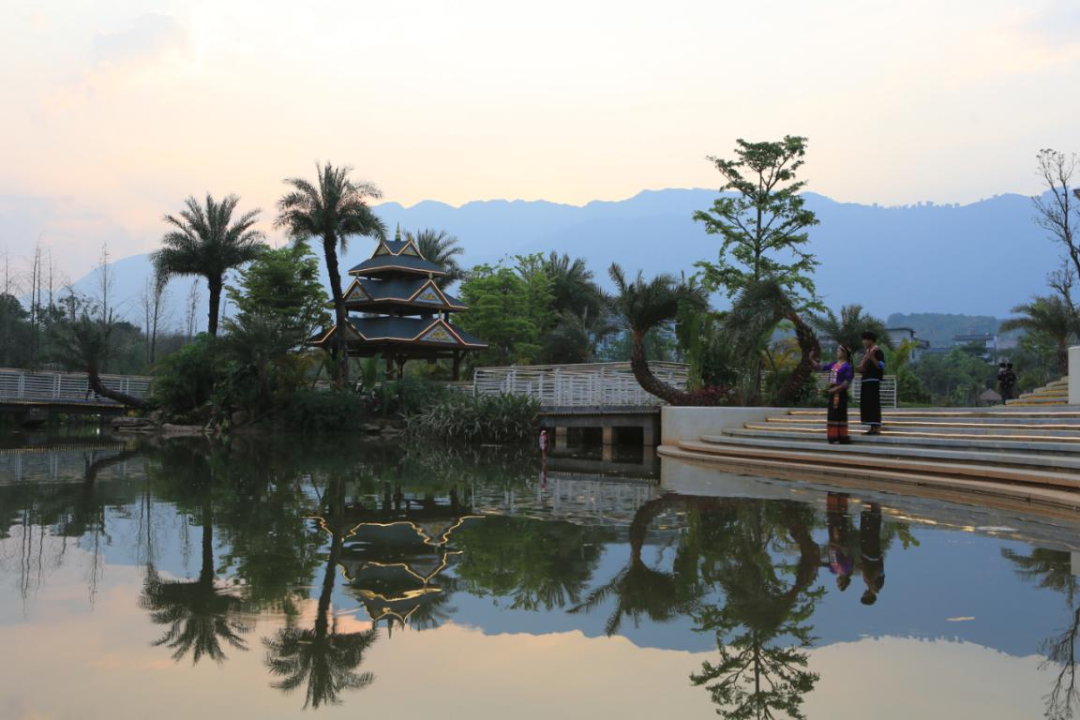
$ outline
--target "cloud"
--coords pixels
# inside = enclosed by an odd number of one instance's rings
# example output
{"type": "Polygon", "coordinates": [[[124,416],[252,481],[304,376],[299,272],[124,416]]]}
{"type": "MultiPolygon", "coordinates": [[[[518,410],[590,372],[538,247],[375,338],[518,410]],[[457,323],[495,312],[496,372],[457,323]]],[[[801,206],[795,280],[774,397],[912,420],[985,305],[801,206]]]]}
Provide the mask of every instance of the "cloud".
{"type": "Polygon", "coordinates": [[[143,14],[132,19],[125,28],[117,31],[95,35],[93,42],[93,56],[96,64],[107,65],[125,65],[149,62],[169,53],[185,48],[189,38],[184,27],[175,19],[168,15],[156,14],[143,14]]]}

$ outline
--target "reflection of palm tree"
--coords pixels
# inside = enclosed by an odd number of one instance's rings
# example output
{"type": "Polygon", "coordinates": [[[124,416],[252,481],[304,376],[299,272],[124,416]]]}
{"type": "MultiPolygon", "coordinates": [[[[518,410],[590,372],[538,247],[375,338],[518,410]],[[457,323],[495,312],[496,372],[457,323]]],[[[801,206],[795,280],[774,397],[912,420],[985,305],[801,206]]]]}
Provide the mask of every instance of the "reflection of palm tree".
{"type": "Polygon", "coordinates": [[[247,650],[241,635],[251,628],[236,617],[242,606],[240,598],[224,593],[215,585],[214,570],[212,512],[208,498],[202,510],[202,565],[198,579],[193,582],[166,580],[161,578],[152,564],[148,566],[141,605],[150,611],[153,623],[170,626],[165,634],[152,644],[156,646],[166,646],[174,650],[173,659],[179,661],[191,651],[194,664],[205,655],[220,663],[226,659],[222,646],[223,641],[235,649],[247,650]]]}
{"type": "Polygon", "coordinates": [[[1052,720],[1067,720],[1074,717],[1075,709],[1080,706],[1080,690],[1077,677],[1077,642],[1080,637],[1080,606],[1076,602],[1077,591],[1080,586],[1072,572],[1070,553],[1035,547],[1028,555],[1021,555],[1010,549],[1002,549],[1003,556],[1014,564],[1016,572],[1025,579],[1035,582],[1042,588],[1051,589],[1064,594],[1070,609],[1069,624],[1061,633],[1044,641],[1039,648],[1047,658],[1043,668],[1052,663],[1059,666],[1059,671],[1046,698],[1047,705],[1046,716],[1052,720]]]}
{"type": "Polygon", "coordinates": [[[274,638],[263,641],[267,651],[266,663],[272,674],[282,678],[274,687],[288,693],[306,684],[305,707],[311,706],[317,708],[322,704],[338,704],[338,694],[345,690],[365,688],[375,679],[371,673],[358,674],[354,671],[362,662],[364,653],[374,642],[377,636],[375,629],[351,633],[337,633],[337,619],[330,614],[331,600],[343,547],[343,530],[340,526],[344,487],[336,478],[328,490],[330,508],[325,525],[332,538],[317,609],[315,624],[312,629],[282,628],[274,638]]]}

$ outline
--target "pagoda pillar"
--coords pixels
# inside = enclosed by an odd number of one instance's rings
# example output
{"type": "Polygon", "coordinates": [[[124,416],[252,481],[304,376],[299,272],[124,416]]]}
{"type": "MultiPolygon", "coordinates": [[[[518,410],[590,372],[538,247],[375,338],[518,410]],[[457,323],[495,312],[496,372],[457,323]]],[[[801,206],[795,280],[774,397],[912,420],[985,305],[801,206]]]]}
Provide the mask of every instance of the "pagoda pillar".
{"type": "Polygon", "coordinates": [[[456,382],[460,380],[460,375],[461,353],[454,351],[453,356],[452,381],[456,382]]]}

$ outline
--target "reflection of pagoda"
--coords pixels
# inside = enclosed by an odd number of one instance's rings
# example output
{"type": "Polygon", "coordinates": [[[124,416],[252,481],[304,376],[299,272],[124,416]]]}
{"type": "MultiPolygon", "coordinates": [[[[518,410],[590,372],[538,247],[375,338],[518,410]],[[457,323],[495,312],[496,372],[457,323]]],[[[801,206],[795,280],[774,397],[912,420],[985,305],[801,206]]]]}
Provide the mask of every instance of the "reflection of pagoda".
{"type": "MultiPolygon", "coordinates": [[[[386,358],[387,377],[402,377],[405,362],[411,359],[437,360],[450,358],[453,362],[453,380],[459,380],[461,358],[465,353],[485,349],[487,344],[465,332],[449,322],[450,313],[465,311],[467,307],[439,287],[435,279],[447,275],[441,267],[425,259],[414,241],[401,241],[400,229],[394,241],[380,241],[372,257],[349,270],[354,279],[344,295],[348,313],[362,313],[361,317],[351,314],[347,330],[349,355],[367,357],[379,354],[386,358]]],[[[321,347],[331,347],[336,325],[314,342],[321,347]]]]}
{"type": "Polygon", "coordinates": [[[348,515],[363,520],[352,529],[345,544],[341,564],[348,583],[347,590],[362,603],[375,624],[384,619],[388,630],[411,622],[421,627],[437,622],[440,606],[448,598],[450,578],[438,578],[454,553],[447,547],[452,533],[467,522],[480,520],[478,516],[469,515],[453,501],[450,506],[428,502],[416,503],[399,496],[393,508],[365,511],[352,508],[348,515]]]}

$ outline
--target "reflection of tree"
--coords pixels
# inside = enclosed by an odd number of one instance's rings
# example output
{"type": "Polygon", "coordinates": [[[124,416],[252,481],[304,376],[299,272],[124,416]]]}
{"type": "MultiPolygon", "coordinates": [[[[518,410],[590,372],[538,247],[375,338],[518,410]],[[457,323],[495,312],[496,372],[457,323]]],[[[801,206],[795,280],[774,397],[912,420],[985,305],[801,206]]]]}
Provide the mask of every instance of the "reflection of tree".
{"type": "Polygon", "coordinates": [[[338,633],[336,617],[331,618],[331,601],[343,548],[345,530],[343,526],[344,486],[340,478],[333,478],[328,486],[326,497],[327,511],[323,523],[331,538],[330,552],[327,559],[314,627],[310,629],[302,629],[289,625],[279,631],[274,638],[263,641],[267,651],[266,663],[272,674],[283,679],[272,686],[287,693],[306,685],[304,708],[339,703],[338,695],[345,690],[364,688],[375,679],[371,673],[357,673],[356,669],[362,662],[364,653],[374,642],[377,636],[375,629],[350,633],[338,633]]]}
{"type": "Polygon", "coordinates": [[[1070,612],[1068,625],[1061,633],[1044,641],[1040,646],[1040,650],[1047,658],[1042,667],[1052,664],[1059,667],[1051,689],[1045,698],[1047,703],[1046,716],[1052,720],[1066,720],[1073,718],[1080,703],[1080,690],[1077,677],[1077,641],[1080,637],[1080,606],[1076,603],[1078,586],[1077,579],[1072,573],[1071,556],[1069,552],[1034,547],[1029,554],[1023,555],[1007,548],[1002,550],[1003,556],[1015,565],[1015,570],[1022,578],[1036,583],[1039,587],[1064,593],[1070,612]]]}
{"type": "Polygon", "coordinates": [[[666,495],[640,506],[629,528],[631,552],[629,563],[607,583],[599,587],[589,594],[585,601],[570,610],[571,613],[589,612],[614,596],[616,605],[605,626],[606,634],[611,635],[618,631],[627,616],[637,624],[643,616],[655,622],[664,622],[684,614],[688,614],[694,609],[703,589],[692,577],[650,568],[641,557],[650,523],[662,514],[683,504],[688,499],[675,495],[666,495]]]}
{"type": "Polygon", "coordinates": [[[701,672],[690,676],[695,685],[706,685],[715,703],[725,709],[725,717],[736,719],[771,718],[777,710],[794,718],[803,718],[800,708],[804,695],[812,690],[819,676],[807,671],[808,655],[802,651],[813,643],[812,628],[808,622],[824,589],[809,591],[815,581],[821,552],[809,533],[814,520],[811,509],[797,504],[743,500],[721,525],[722,532],[704,547],[703,563],[724,592],[724,605],[702,607],[695,617],[701,630],[715,631],[720,658],[716,663],[705,662],[701,672]],[[798,557],[793,567],[775,559],[793,553],[798,557]]]}
{"type": "Polygon", "coordinates": [[[513,609],[549,610],[580,602],[582,590],[591,577],[601,554],[601,543],[607,534],[603,530],[567,523],[492,516],[457,531],[452,540],[454,548],[461,551],[455,566],[455,573],[469,589],[480,595],[490,593],[498,597],[509,597],[513,609]]]}
{"type": "Polygon", "coordinates": [[[198,663],[204,655],[220,663],[226,659],[222,644],[241,650],[247,650],[242,635],[251,628],[237,617],[242,607],[241,599],[222,591],[215,583],[213,537],[213,516],[210,489],[206,487],[202,511],[202,563],[198,578],[194,581],[165,580],[161,578],[153,564],[148,565],[141,605],[148,610],[154,623],[168,626],[167,632],[152,645],[169,647],[174,650],[173,659],[179,661],[190,652],[194,663],[198,663]]]}

